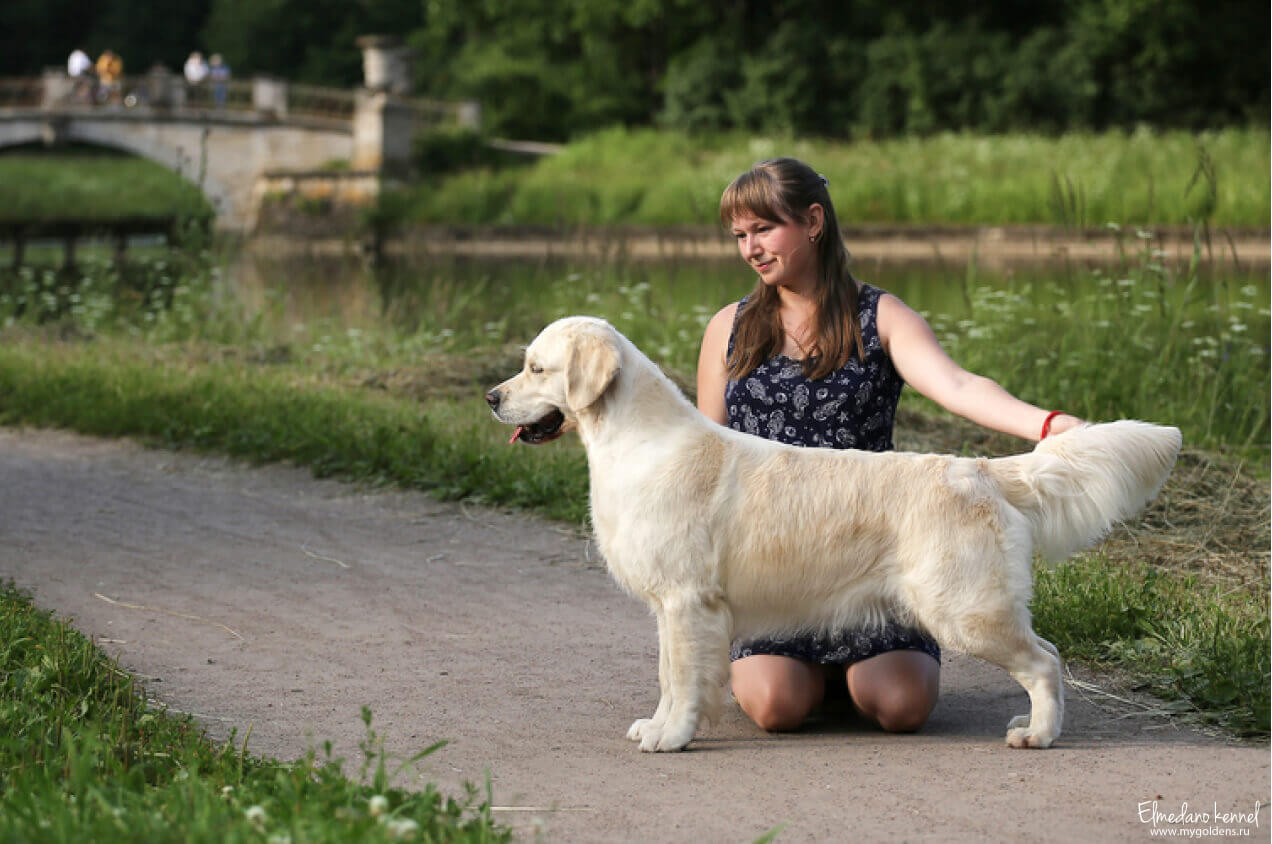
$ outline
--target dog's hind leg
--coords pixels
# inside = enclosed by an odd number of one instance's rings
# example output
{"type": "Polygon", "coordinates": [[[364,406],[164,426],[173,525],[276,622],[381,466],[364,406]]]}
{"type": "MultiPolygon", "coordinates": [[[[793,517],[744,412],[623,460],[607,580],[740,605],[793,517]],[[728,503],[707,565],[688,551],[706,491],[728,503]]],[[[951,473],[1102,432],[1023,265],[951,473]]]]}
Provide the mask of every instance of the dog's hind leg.
{"type": "Polygon", "coordinates": [[[665,635],[667,660],[665,700],[670,699],[665,719],[660,725],[653,720],[643,726],[640,747],[644,751],[676,751],[685,747],[693,737],[703,716],[714,717],[728,673],[728,643],[732,625],[731,612],[719,593],[685,592],[665,598],[662,603],[662,631],[665,635]]]}
{"type": "Polygon", "coordinates": [[[1015,748],[1048,748],[1060,736],[1063,718],[1063,687],[1060,658],[1054,646],[1036,635],[1028,625],[1027,610],[1020,609],[988,614],[983,612],[970,613],[956,623],[957,633],[946,639],[972,655],[1003,667],[1022,685],[1030,697],[1031,713],[1010,719],[1005,742],[1015,748]]]}
{"type": "Polygon", "coordinates": [[[1024,668],[1008,669],[1012,675],[1028,692],[1031,702],[1031,713],[1027,716],[1016,716],[1009,721],[1006,739],[1007,745],[1017,748],[1048,748],[1060,734],[1063,720],[1063,682],[1061,672],[1061,661],[1054,645],[1033,634],[1033,650],[1022,662],[1027,664],[1024,668]]]}
{"type": "Polygon", "coordinates": [[[670,686],[670,677],[668,636],[666,628],[665,612],[660,604],[654,603],[654,610],[657,620],[659,651],[658,677],[660,690],[660,698],[652,718],[637,719],[630,727],[627,733],[627,738],[634,741],[642,741],[647,733],[660,733],[665,722],[672,703],[672,696],[670,686]]]}

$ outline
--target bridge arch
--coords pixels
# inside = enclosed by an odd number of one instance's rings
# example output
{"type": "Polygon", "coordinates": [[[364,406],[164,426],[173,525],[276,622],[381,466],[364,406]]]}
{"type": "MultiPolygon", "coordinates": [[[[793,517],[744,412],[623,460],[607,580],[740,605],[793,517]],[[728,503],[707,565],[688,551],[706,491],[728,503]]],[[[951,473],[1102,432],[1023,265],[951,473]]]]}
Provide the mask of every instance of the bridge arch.
{"type": "Polygon", "coordinates": [[[218,215],[227,210],[234,214],[232,188],[206,171],[202,157],[206,152],[206,130],[200,138],[200,146],[193,154],[171,141],[184,139],[161,135],[146,137],[145,133],[123,132],[96,121],[60,119],[56,116],[44,119],[13,120],[0,122],[0,150],[17,146],[75,143],[122,152],[157,163],[198,188],[218,215]]]}
{"type": "Polygon", "coordinates": [[[0,147],[37,142],[51,143],[76,142],[117,149],[158,163],[199,187],[217,212],[216,227],[240,231],[252,225],[253,194],[257,177],[272,169],[312,170],[336,160],[349,161],[353,153],[353,126],[347,121],[280,120],[272,115],[256,113],[213,115],[200,111],[171,111],[142,107],[127,109],[90,109],[69,107],[61,109],[4,109],[0,117],[0,147]]]}

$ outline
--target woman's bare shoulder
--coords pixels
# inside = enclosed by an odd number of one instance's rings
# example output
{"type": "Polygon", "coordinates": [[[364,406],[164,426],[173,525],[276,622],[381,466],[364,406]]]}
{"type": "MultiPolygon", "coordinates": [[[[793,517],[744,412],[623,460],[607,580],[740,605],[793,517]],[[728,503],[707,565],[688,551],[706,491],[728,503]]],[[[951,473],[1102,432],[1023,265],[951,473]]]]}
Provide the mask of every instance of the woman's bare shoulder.
{"type": "Polygon", "coordinates": [[[732,329],[739,305],[738,301],[734,302],[720,309],[708,322],[705,329],[704,336],[710,338],[716,338],[722,335],[727,338],[732,329]]]}

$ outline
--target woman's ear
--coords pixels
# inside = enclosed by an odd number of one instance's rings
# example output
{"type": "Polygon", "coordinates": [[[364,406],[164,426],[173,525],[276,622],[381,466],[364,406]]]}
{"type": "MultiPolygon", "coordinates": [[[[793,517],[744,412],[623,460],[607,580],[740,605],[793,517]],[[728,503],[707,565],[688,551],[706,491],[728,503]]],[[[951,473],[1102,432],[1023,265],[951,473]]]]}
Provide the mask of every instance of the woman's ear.
{"type": "Polygon", "coordinates": [[[809,208],[808,216],[809,234],[810,240],[815,240],[822,233],[825,215],[823,206],[819,203],[813,203],[809,208]]]}

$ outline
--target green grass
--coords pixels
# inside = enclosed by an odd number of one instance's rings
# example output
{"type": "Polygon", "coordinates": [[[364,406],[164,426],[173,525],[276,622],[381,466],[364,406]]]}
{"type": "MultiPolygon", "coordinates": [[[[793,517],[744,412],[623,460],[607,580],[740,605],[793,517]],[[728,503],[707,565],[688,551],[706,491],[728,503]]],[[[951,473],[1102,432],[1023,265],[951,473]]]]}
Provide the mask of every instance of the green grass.
{"type": "Polygon", "coordinates": [[[158,164],[136,157],[85,152],[56,155],[11,152],[0,156],[0,195],[5,199],[0,205],[0,222],[33,223],[71,218],[96,221],[127,219],[205,218],[210,214],[210,207],[196,186],[158,164]]]}
{"type": "Polygon", "coordinates": [[[1170,576],[1155,568],[1133,563],[1116,563],[1095,553],[1054,568],[1038,566],[1035,571],[1034,623],[1039,634],[1053,642],[1065,657],[1102,668],[1132,672],[1134,686],[1167,701],[1161,708],[1169,713],[1198,715],[1238,736],[1268,735],[1270,652],[1267,597],[1185,577],[1170,576]]]}
{"type": "Polygon", "coordinates": [[[474,790],[457,800],[444,797],[431,786],[416,792],[393,787],[395,776],[441,746],[436,745],[405,761],[387,757],[367,709],[359,779],[349,779],[328,746],[289,764],[247,753],[248,740],[211,743],[189,717],[172,715],[146,704],[144,688],[65,622],[35,608],[28,596],[0,583],[0,811],[0,841],[232,842],[243,841],[386,841],[398,839],[479,842],[508,841],[509,835],[491,821],[488,802],[478,803],[474,790]]]}
{"type": "MultiPolygon", "coordinates": [[[[471,169],[409,187],[406,214],[421,222],[544,225],[715,225],[719,195],[730,180],[759,159],[786,154],[805,159],[828,177],[842,224],[1049,224],[1092,228],[1111,221],[1124,225],[1209,223],[1216,226],[1269,226],[1269,131],[1264,127],[1198,132],[1139,130],[1132,132],[986,135],[963,133],[856,142],[731,134],[696,136],[674,131],[609,129],[583,138],[531,166],[471,169]]],[[[127,217],[204,216],[209,208],[196,187],[151,161],[78,149],[68,154],[11,153],[0,156],[0,222],[59,219],[68,215],[105,220],[127,217]]]]}
{"type": "Polygon", "coordinates": [[[236,357],[215,364],[188,358],[176,349],[148,355],[129,343],[48,344],[26,340],[0,347],[0,423],[72,428],[91,435],[138,437],[159,446],[204,449],[256,461],[286,461],[313,468],[317,475],[379,482],[432,491],[444,496],[533,509],[555,518],[581,523],[586,509],[586,467],[576,449],[529,449],[506,446],[507,431],[492,423],[475,385],[467,401],[443,400],[422,405],[377,391],[348,388],[294,366],[246,366],[236,357]]]}
{"type": "Polygon", "coordinates": [[[1132,417],[1179,426],[1188,445],[1241,454],[1266,462],[1272,431],[1269,426],[1270,405],[1268,339],[1272,330],[1266,293],[1255,286],[1203,281],[1185,269],[1181,273],[1147,249],[1140,258],[1117,267],[1092,270],[1096,284],[1078,290],[1058,284],[1003,290],[976,284],[974,266],[966,283],[970,317],[962,320],[930,314],[930,321],[949,354],[971,371],[992,375],[1020,397],[1042,406],[1055,406],[1092,420],[1132,417]]]}
{"type": "Polygon", "coordinates": [[[547,225],[672,224],[716,225],[719,196],[729,181],[760,159],[787,154],[807,161],[827,177],[841,223],[968,224],[1050,224],[1072,226],[1209,223],[1219,226],[1269,226],[1269,131],[1263,127],[1200,132],[1138,130],[1134,132],[1071,133],[1055,137],[1028,134],[984,135],[965,133],[854,142],[728,134],[696,137],[673,131],[612,129],[579,140],[531,167],[505,170],[476,168],[412,189],[413,218],[425,222],[547,225]]]}

